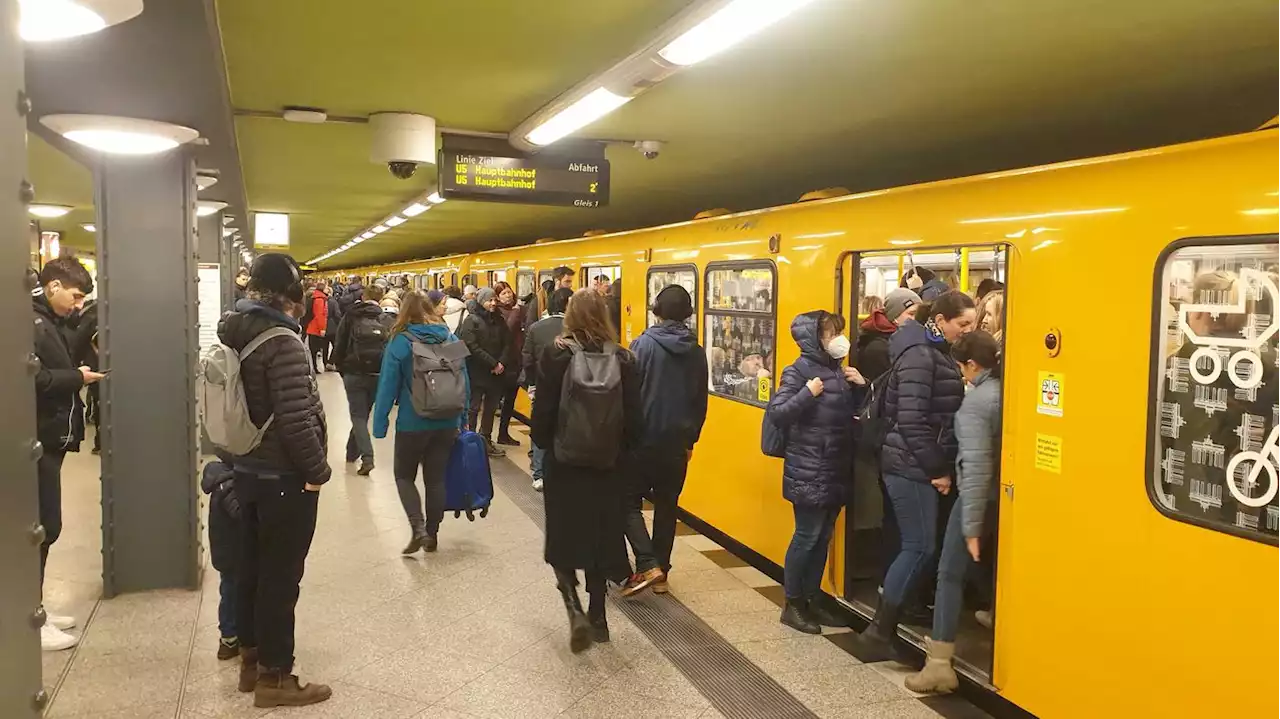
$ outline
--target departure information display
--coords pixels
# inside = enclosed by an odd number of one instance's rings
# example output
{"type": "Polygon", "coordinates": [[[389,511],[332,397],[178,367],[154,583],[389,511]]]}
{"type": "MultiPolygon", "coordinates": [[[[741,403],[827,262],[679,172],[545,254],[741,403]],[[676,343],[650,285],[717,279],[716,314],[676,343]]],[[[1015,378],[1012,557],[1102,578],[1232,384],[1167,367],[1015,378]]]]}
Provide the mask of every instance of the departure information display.
{"type": "Polygon", "coordinates": [[[439,164],[439,190],[443,197],[450,199],[488,201],[591,208],[608,206],[610,167],[605,159],[579,159],[539,155],[525,158],[488,155],[470,152],[443,150],[439,164]]]}

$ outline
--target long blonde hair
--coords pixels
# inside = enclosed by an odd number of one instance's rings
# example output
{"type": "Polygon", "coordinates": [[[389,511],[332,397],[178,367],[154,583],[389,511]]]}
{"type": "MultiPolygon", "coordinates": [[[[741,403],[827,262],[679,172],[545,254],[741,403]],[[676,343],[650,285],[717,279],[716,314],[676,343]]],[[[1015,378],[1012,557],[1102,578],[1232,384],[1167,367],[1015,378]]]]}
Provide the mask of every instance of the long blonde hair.
{"type": "Polygon", "coordinates": [[[977,329],[983,330],[991,334],[998,342],[1002,342],[1004,312],[1003,314],[1004,296],[1003,291],[995,290],[985,295],[978,309],[976,320],[977,329]]]}
{"type": "Polygon", "coordinates": [[[599,347],[609,342],[613,342],[617,335],[612,325],[607,298],[590,288],[583,288],[574,293],[569,302],[564,316],[561,340],[573,340],[584,347],[599,347]]]}
{"type": "Polygon", "coordinates": [[[391,334],[394,336],[405,331],[410,324],[443,324],[439,303],[433,302],[424,290],[413,290],[406,293],[400,304],[399,313],[391,334]]]}

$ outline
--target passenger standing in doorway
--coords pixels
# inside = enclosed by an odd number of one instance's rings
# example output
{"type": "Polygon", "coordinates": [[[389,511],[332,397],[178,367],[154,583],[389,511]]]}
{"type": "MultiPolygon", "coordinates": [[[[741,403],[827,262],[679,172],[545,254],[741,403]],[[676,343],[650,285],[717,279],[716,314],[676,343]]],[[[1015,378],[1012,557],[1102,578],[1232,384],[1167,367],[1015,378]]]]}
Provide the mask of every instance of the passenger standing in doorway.
{"type": "Polygon", "coordinates": [[[856,414],[864,378],[856,369],[840,367],[851,346],[843,333],[846,324],[843,317],[820,310],[798,315],[791,324],[791,333],[800,350],[800,357],[782,372],[780,384],[766,411],[769,420],[786,434],[783,476],[783,497],[793,504],[795,529],[784,559],[784,590],[786,602],[779,621],[799,631],[813,635],[821,632],[821,625],[844,626],[848,623],[823,605],[821,584],[836,520],[845,502],[852,468],[854,443],[852,417],[856,414]]]}
{"type": "Polygon", "coordinates": [[[958,445],[956,471],[959,499],[953,506],[946,526],[939,568],[932,632],[926,639],[927,659],[923,670],[905,678],[905,687],[916,692],[949,692],[958,687],[958,679],[951,664],[963,601],[963,583],[970,564],[996,548],[992,540],[999,480],[999,451],[1001,412],[1000,345],[989,333],[980,330],[962,336],[952,348],[952,355],[970,388],[955,416],[954,427],[958,445]]]}
{"type": "MultiPolygon", "coordinates": [[[[327,427],[315,380],[314,354],[292,335],[270,338],[241,362],[240,373],[250,419],[259,428],[270,420],[260,444],[246,455],[232,457],[236,491],[241,505],[243,533],[236,621],[241,648],[240,692],[254,692],[256,707],[299,706],[325,701],[332,695],[329,686],[301,683],[294,672],[295,610],[306,560],[315,531],[320,488],[332,475],[326,458],[327,427]]],[[[265,253],[254,260],[247,295],[220,323],[218,332],[221,342],[239,353],[264,331],[278,327],[297,333],[308,302],[319,298],[305,298],[299,266],[289,254],[265,253]]]]}
{"type": "Polygon", "coordinates": [[[652,310],[659,323],[645,330],[631,345],[641,379],[642,434],[634,460],[627,513],[626,535],[636,557],[636,572],[627,581],[622,590],[623,596],[630,596],[652,586],[654,593],[666,593],[676,529],[676,511],[692,455],[706,417],[708,402],[708,371],[706,355],[685,322],[694,312],[689,292],[679,285],[668,285],[656,296],[652,310]],[[654,508],[653,537],[649,535],[642,513],[644,495],[651,496],[654,508]]]}
{"type": "MultiPolygon", "coordinates": [[[[40,544],[40,567],[42,584],[51,546],[58,540],[62,528],[61,471],[66,452],[77,452],[84,435],[84,410],[79,393],[83,386],[92,386],[105,376],[75,362],[61,327],[66,318],[83,306],[86,296],[94,290],[93,279],[82,263],[74,257],[64,256],[47,262],[39,273],[39,285],[31,291],[34,320],[34,352],[39,361],[35,377],[37,437],[43,450],[37,460],[39,520],[44,529],[44,536],[40,544]]],[[[42,650],[59,651],[75,646],[79,638],[64,632],[77,624],[74,617],[46,613],[40,632],[42,650]]]]}
{"type": "Polygon", "coordinates": [[[510,435],[510,424],[513,417],[527,426],[529,419],[515,410],[515,403],[520,387],[520,366],[523,348],[525,311],[518,303],[514,290],[505,282],[497,282],[494,287],[498,298],[497,310],[506,325],[509,339],[502,361],[503,366],[508,369],[502,376],[502,388],[501,409],[498,430],[497,445],[518,446],[519,442],[510,435]]]}
{"type": "Polygon", "coordinates": [[[566,266],[559,266],[553,270],[553,274],[552,278],[556,288],[561,288],[573,290],[575,273],[572,269],[566,266]]]}
{"type": "Polygon", "coordinates": [[[885,416],[890,424],[881,452],[881,467],[901,536],[901,546],[886,575],[880,604],[873,622],[857,639],[863,650],[859,655],[863,661],[889,660],[901,610],[936,555],[939,495],[951,493],[957,446],[953,425],[954,417],[964,396],[964,381],[950,353],[951,345],[974,328],[976,314],[973,299],[960,291],[950,291],[918,307],[917,318],[905,321],[890,340],[890,358],[894,365],[885,388],[885,416]]]}
{"type": "Polygon", "coordinates": [[[328,317],[328,295],[326,291],[326,284],[324,280],[319,280],[316,284],[309,299],[309,303],[304,316],[308,347],[311,360],[315,365],[317,355],[320,359],[317,371],[323,370],[328,350],[329,342],[326,336],[328,317]]]}
{"type": "Polygon", "coordinates": [[[599,295],[607,297],[609,294],[611,281],[608,275],[600,274],[595,277],[593,281],[593,288],[599,295]]]}
{"type": "MultiPolygon", "coordinates": [[[[434,419],[420,416],[414,408],[414,344],[441,345],[460,341],[448,330],[443,318],[445,295],[436,289],[429,292],[414,290],[406,293],[399,317],[383,357],[374,412],[374,436],[385,439],[389,428],[389,415],[393,404],[398,404],[395,444],[394,472],[397,489],[410,526],[411,538],[401,554],[411,555],[420,550],[435,552],[438,547],[438,533],[444,510],[445,495],[444,474],[452,448],[465,419],[466,396],[459,398],[458,416],[434,419]],[[422,471],[425,500],[418,494],[416,483],[419,467],[422,471]]],[[[464,365],[460,370],[468,392],[472,391],[464,365]]]]}
{"type": "Polygon", "coordinates": [[[641,432],[640,381],[632,354],[613,343],[605,298],[588,289],[573,294],[564,317],[561,336],[542,352],[538,360],[540,392],[535,405],[531,436],[536,445],[549,449],[545,458],[546,562],[553,567],[569,619],[571,652],[579,653],[595,642],[610,641],[605,610],[607,577],[628,562],[624,539],[625,466],[641,432]],[[577,570],[584,570],[590,606],[584,615],[577,591],[577,570]]]}
{"type": "Polygon", "coordinates": [[[505,388],[507,367],[503,364],[510,342],[510,333],[503,317],[497,310],[497,296],[494,289],[487,287],[479,290],[474,304],[462,322],[459,334],[470,351],[467,364],[471,385],[470,409],[468,426],[483,436],[492,456],[505,456],[504,452],[495,446],[492,438],[494,419],[505,388]]]}
{"type": "Polygon", "coordinates": [[[908,270],[904,275],[901,282],[901,287],[913,290],[926,302],[930,302],[950,290],[946,283],[939,279],[934,272],[926,268],[921,267],[908,270]]]}
{"type": "MultiPolygon", "coordinates": [[[[568,303],[574,292],[566,288],[559,288],[550,293],[548,301],[548,315],[531,326],[527,332],[522,353],[522,361],[528,385],[531,403],[537,404],[537,387],[540,375],[539,358],[553,346],[563,329],[563,320],[568,303]]],[[[532,453],[531,460],[531,470],[533,489],[540,492],[544,490],[544,470],[547,448],[540,446],[531,438],[532,453]]]]}
{"type": "Polygon", "coordinates": [[[370,414],[374,405],[385,348],[397,319],[396,315],[383,312],[379,306],[383,296],[382,288],[373,286],[364,291],[365,298],[353,304],[338,324],[332,358],[337,370],[342,375],[352,425],[347,442],[345,456],[347,463],[361,462],[357,475],[368,476],[374,468],[374,450],[368,427],[370,414]]]}

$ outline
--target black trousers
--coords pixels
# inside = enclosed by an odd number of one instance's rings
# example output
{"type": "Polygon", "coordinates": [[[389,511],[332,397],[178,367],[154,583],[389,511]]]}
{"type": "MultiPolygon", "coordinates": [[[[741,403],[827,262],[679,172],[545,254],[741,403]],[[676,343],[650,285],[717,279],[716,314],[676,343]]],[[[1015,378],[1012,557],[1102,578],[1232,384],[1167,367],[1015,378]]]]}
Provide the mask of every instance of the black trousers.
{"type": "Polygon", "coordinates": [[[457,428],[435,430],[396,431],[394,443],[394,464],[393,471],[398,492],[412,532],[414,536],[436,536],[444,513],[445,495],[445,473],[452,448],[458,435],[457,428]],[[416,482],[419,466],[422,470],[425,499],[425,504],[417,489],[416,482]]]}
{"type": "Polygon", "coordinates": [[[40,559],[41,581],[43,582],[49,550],[58,539],[62,530],[61,485],[61,471],[66,452],[51,450],[46,448],[37,463],[38,485],[38,513],[40,522],[45,531],[45,536],[40,545],[40,559]]]}
{"type": "Polygon", "coordinates": [[[515,403],[520,387],[517,383],[504,389],[499,424],[499,437],[509,437],[509,426],[513,417],[527,426],[531,423],[528,418],[515,410],[515,403]]]}
{"type": "Polygon", "coordinates": [[[625,532],[636,558],[636,572],[643,572],[657,567],[668,573],[671,568],[670,558],[674,544],[678,501],[686,479],[688,459],[687,451],[680,447],[642,449],[634,459],[633,477],[626,518],[625,532]],[[646,494],[650,496],[654,507],[653,534],[650,539],[642,513],[643,499],[646,494]]]}
{"type": "Polygon", "coordinates": [[[492,440],[494,416],[497,411],[502,398],[503,386],[496,380],[491,379],[487,381],[478,383],[473,380],[471,386],[471,402],[469,410],[468,425],[472,430],[477,432],[488,440],[492,440]]]}
{"type": "Polygon", "coordinates": [[[236,472],[235,486],[241,503],[242,553],[238,581],[237,632],[242,645],[259,649],[259,665],[271,669],[291,671],[293,666],[295,613],[305,562],[315,530],[319,493],[306,491],[300,479],[289,477],[267,477],[236,472]]]}
{"type": "Polygon", "coordinates": [[[321,368],[329,362],[330,343],[328,338],[324,336],[307,334],[307,346],[313,365],[317,354],[321,359],[321,368]]]}

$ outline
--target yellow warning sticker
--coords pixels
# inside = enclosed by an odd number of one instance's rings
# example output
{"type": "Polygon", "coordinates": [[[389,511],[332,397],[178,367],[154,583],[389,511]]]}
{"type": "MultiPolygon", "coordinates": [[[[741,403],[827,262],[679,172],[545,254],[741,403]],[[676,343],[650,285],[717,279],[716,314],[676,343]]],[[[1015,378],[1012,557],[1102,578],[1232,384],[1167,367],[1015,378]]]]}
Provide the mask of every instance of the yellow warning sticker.
{"type": "Polygon", "coordinates": [[[1039,371],[1039,392],[1037,402],[1037,413],[1044,415],[1062,417],[1064,413],[1064,392],[1065,378],[1062,373],[1039,371]]]}
{"type": "Polygon", "coordinates": [[[1062,463],[1062,438],[1057,436],[1036,433],[1035,457],[1034,468],[1061,475],[1062,463]]]}
{"type": "Polygon", "coordinates": [[[768,376],[760,376],[758,379],[758,400],[762,402],[767,402],[770,400],[771,392],[771,378],[768,376]]]}

